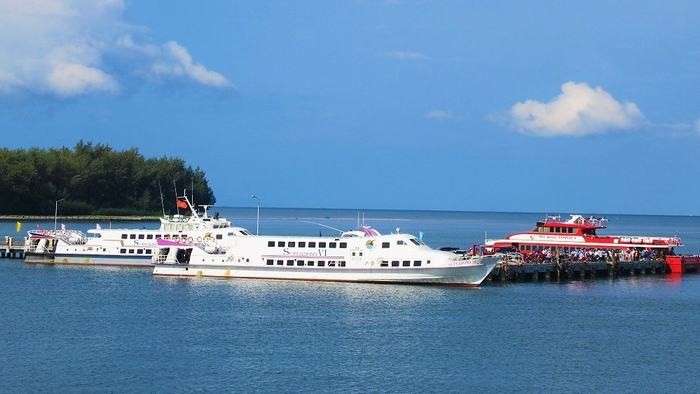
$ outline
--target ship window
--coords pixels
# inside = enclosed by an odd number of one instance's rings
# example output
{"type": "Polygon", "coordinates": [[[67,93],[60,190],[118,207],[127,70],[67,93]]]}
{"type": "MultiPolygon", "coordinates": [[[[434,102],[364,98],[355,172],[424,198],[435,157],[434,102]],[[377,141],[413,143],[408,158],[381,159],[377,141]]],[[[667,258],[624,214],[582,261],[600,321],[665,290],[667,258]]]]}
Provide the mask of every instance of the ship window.
{"type": "Polygon", "coordinates": [[[128,235],[126,234],[122,234],[121,237],[123,239],[127,239],[128,237],[128,235]]]}
{"type": "Polygon", "coordinates": [[[326,248],[326,242],[319,242],[318,247],[321,248],[326,248]]]}
{"type": "Polygon", "coordinates": [[[319,260],[318,263],[318,267],[324,267],[325,265],[325,261],[319,260]]]}
{"type": "Polygon", "coordinates": [[[134,250],[133,249],[129,249],[128,253],[130,254],[134,254],[134,250]]]}
{"type": "Polygon", "coordinates": [[[314,261],[308,261],[307,264],[307,266],[314,266],[314,261]]]}
{"type": "Polygon", "coordinates": [[[347,243],[345,242],[340,242],[339,245],[340,248],[347,248],[347,243]]]}
{"type": "Polygon", "coordinates": [[[125,254],[126,253],[126,249],[120,249],[120,253],[125,254]]]}
{"type": "Polygon", "coordinates": [[[274,260],[272,259],[267,259],[266,261],[266,265],[272,265],[274,264],[274,260]]]}
{"type": "Polygon", "coordinates": [[[402,240],[398,240],[397,243],[397,245],[405,245],[405,242],[402,240]]]}
{"type": "Polygon", "coordinates": [[[549,227],[548,230],[549,233],[554,232],[554,228],[553,227],[549,227]]]}
{"type": "Polygon", "coordinates": [[[352,256],[355,256],[357,254],[354,252],[352,252],[352,256]]]}
{"type": "Polygon", "coordinates": [[[143,249],[138,249],[137,252],[137,254],[143,254],[143,249]]]}
{"type": "Polygon", "coordinates": [[[382,261],[380,265],[382,267],[388,267],[388,261],[382,261]]]}
{"type": "Polygon", "coordinates": [[[402,266],[405,267],[410,267],[411,263],[410,261],[403,261],[402,266]]]}
{"type": "Polygon", "coordinates": [[[216,237],[216,239],[221,240],[223,237],[223,235],[221,234],[217,234],[216,237]]]}
{"type": "Polygon", "coordinates": [[[165,239],[170,239],[170,238],[169,234],[166,234],[162,237],[165,239]]]}
{"type": "Polygon", "coordinates": [[[556,229],[555,227],[555,231],[556,233],[560,233],[561,232],[561,228],[557,227],[556,229]]]}
{"type": "Polygon", "coordinates": [[[336,248],[336,245],[338,245],[334,242],[330,242],[329,244],[329,248],[336,248]]]}
{"type": "Polygon", "coordinates": [[[309,248],[315,248],[316,246],[316,242],[309,242],[308,245],[309,248]]]}
{"type": "Polygon", "coordinates": [[[145,237],[145,235],[143,234],[139,234],[138,237],[138,239],[144,239],[145,237]]]}
{"type": "Polygon", "coordinates": [[[148,234],[147,237],[147,239],[153,239],[153,234],[148,234]]]}
{"type": "Polygon", "coordinates": [[[359,252],[359,256],[363,256],[363,252],[359,252]]]}
{"type": "Polygon", "coordinates": [[[158,234],[156,235],[155,236],[156,239],[160,239],[163,237],[159,234],[158,234]]]}
{"type": "Polygon", "coordinates": [[[332,260],[328,262],[328,266],[331,267],[335,267],[336,262],[332,260]]]}
{"type": "Polygon", "coordinates": [[[277,260],[276,263],[276,265],[283,265],[284,261],[282,260],[277,260]]]}
{"type": "Polygon", "coordinates": [[[304,266],[304,261],[302,260],[297,260],[297,264],[295,265],[300,266],[304,266]]]}
{"type": "Polygon", "coordinates": [[[277,244],[278,247],[283,247],[285,246],[285,242],[283,241],[278,241],[277,244]]]}
{"type": "Polygon", "coordinates": [[[301,241],[299,242],[298,243],[298,247],[302,248],[306,247],[306,242],[302,241],[301,241]]]}
{"type": "Polygon", "coordinates": [[[398,267],[399,265],[399,261],[392,261],[391,264],[392,267],[398,267]]]}
{"type": "Polygon", "coordinates": [[[416,239],[412,238],[409,240],[416,245],[420,245],[420,244],[416,239]]]}
{"type": "Polygon", "coordinates": [[[345,261],[340,261],[339,264],[340,267],[345,267],[346,263],[345,261]]]}
{"type": "Polygon", "coordinates": [[[294,264],[294,260],[287,260],[287,261],[286,265],[289,266],[293,266],[294,264]]]}
{"type": "Polygon", "coordinates": [[[132,239],[136,239],[136,234],[130,234],[129,238],[132,239]]]}
{"type": "Polygon", "coordinates": [[[430,264],[431,261],[429,260],[427,260],[427,264],[430,264]]]}
{"type": "Polygon", "coordinates": [[[270,247],[274,247],[275,245],[275,241],[268,241],[268,242],[267,246],[270,247]]]}
{"type": "Polygon", "coordinates": [[[414,261],[413,265],[416,266],[421,266],[422,264],[422,262],[420,261],[414,261]]]}
{"type": "Polygon", "coordinates": [[[288,247],[295,247],[295,243],[296,245],[295,241],[291,241],[289,242],[288,243],[288,247]]]}
{"type": "Polygon", "coordinates": [[[390,246],[390,242],[383,242],[382,244],[382,248],[389,248],[390,246]]]}
{"type": "Polygon", "coordinates": [[[152,255],[152,251],[151,249],[147,249],[146,248],[145,253],[150,255],[151,253],[152,255]]]}

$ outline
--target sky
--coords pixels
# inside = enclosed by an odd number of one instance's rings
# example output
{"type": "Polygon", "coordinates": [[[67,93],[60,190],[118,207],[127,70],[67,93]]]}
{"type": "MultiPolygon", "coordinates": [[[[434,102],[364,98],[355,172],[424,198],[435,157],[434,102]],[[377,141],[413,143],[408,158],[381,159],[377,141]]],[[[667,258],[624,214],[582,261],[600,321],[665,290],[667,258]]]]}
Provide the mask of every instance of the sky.
{"type": "Polygon", "coordinates": [[[700,72],[700,3],[693,1],[426,1],[244,1],[170,2],[119,0],[0,0],[0,134],[5,148],[74,146],[80,140],[109,144],[118,149],[136,147],[147,157],[176,156],[205,171],[220,206],[255,206],[254,193],[264,206],[323,208],[612,213],[700,215],[700,72]]]}

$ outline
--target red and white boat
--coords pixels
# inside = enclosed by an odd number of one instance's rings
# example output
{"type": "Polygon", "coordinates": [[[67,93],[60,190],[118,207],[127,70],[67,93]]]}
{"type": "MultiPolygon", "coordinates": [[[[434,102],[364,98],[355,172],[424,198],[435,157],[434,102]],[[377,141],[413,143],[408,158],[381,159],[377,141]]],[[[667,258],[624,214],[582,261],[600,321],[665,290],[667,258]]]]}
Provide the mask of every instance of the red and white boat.
{"type": "Polygon", "coordinates": [[[573,215],[566,221],[561,220],[559,216],[548,216],[543,220],[537,222],[535,228],[529,231],[516,233],[509,235],[504,239],[492,240],[486,240],[485,245],[487,253],[493,253],[505,251],[517,251],[525,255],[541,251],[546,248],[551,249],[558,248],[565,253],[574,249],[621,250],[642,249],[656,251],[658,255],[663,256],[673,254],[673,248],[682,246],[681,239],[677,237],[639,236],[623,235],[597,235],[596,231],[607,227],[607,219],[592,217],[586,218],[580,215],[573,215]]]}

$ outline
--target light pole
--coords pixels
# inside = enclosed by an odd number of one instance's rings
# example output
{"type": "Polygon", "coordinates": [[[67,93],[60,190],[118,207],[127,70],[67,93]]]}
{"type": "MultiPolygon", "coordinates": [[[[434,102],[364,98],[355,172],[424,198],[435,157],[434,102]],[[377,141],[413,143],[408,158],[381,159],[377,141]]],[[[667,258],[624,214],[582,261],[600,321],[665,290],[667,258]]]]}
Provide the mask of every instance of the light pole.
{"type": "Polygon", "coordinates": [[[57,216],[58,204],[59,202],[64,200],[64,198],[62,198],[60,199],[55,201],[55,207],[54,224],[54,231],[58,230],[57,229],[57,216]]]}
{"type": "Polygon", "coordinates": [[[259,235],[259,228],[260,208],[260,199],[254,194],[253,193],[252,198],[256,200],[257,204],[256,226],[256,235],[259,235]]]}

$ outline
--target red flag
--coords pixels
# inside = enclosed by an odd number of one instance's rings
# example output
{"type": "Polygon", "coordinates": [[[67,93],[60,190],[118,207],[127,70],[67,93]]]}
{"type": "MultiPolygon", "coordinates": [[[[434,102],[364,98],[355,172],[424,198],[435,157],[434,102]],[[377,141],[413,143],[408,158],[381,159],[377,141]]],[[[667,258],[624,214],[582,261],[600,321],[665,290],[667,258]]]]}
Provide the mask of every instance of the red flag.
{"type": "Polygon", "coordinates": [[[183,209],[187,209],[188,207],[188,205],[186,201],[184,200],[178,199],[176,203],[178,208],[183,209]]]}

